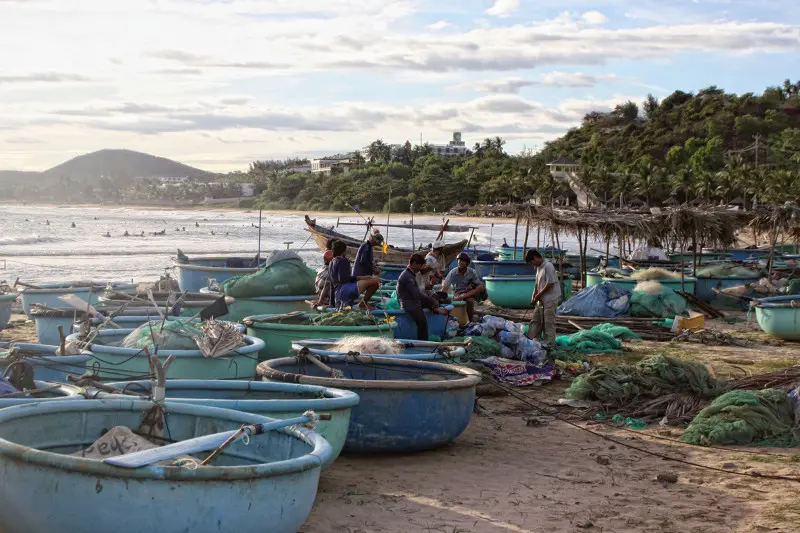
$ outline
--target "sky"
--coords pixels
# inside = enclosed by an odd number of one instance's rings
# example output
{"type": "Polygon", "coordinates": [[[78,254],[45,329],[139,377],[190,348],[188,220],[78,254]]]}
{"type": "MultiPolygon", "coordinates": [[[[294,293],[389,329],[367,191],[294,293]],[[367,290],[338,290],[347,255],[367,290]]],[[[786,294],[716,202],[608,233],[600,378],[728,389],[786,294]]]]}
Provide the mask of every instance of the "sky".
{"type": "Polygon", "coordinates": [[[736,93],[755,92],[800,75],[800,2],[793,0],[0,0],[0,170],[44,170],[80,154],[107,148],[127,148],[166,157],[211,171],[245,170],[252,160],[297,156],[312,157],[358,149],[379,137],[388,143],[446,143],[457,130],[469,145],[486,137],[502,136],[510,153],[537,148],[578,125],[588,111],[606,111],[627,100],[642,102],[649,92],[660,99],[676,90],[696,91],[712,84],[736,93]]]}

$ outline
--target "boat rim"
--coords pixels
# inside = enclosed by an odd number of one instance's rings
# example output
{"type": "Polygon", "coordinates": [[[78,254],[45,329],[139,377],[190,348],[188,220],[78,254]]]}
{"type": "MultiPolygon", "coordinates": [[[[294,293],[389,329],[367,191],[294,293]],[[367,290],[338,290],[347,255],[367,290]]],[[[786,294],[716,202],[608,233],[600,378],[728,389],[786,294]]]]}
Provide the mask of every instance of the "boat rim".
{"type": "Polygon", "coordinates": [[[474,387],[481,381],[482,377],[480,373],[472,369],[428,361],[397,359],[364,355],[354,356],[346,355],[325,357],[326,361],[364,364],[373,363],[391,366],[397,366],[418,368],[422,370],[441,371],[460,375],[459,379],[439,381],[377,380],[364,380],[344,378],[325,378],[284,372],[275,367],[287,365],[302,364],[302,358],[297,356],[267,360],[260,363],[257,368],[257,373],[265,378],[282,382],[317,385],[339,388],[356,389],[422,390],[451,390],[474,387]]]}
{"type": "MultiPolygon", "coordinates": [[[[255,315],[244,318],[241,322],[249,328],[265,330],[282,330],[291,331],[304,330],[309,327],[320,328],[325,328],[326,331],[347,332],[375,331],[376,329],[379,331],[396,329],[398,326],[395,322],[385,323],[367,326],[331,326],[307,324],[282,324],[274,322],[258,322],[253,320],[278,315],[274,314],[267,314],[265,315],[255,315]]],[[[306,313],[301,316],[306,318],[318,315],[314,313],[306,313]]]]}
{"type": "MultiPolygon", "coordinates": [[[[290,410],[331,410],[351,408],[359,404],[360,399],[358,395],[352,391],[321,386],[262,381],[228,380],[178,380],[166,380],[166,390],[194,390],[203,389],[207,390],[244,392],[255,391],[273,391],[278,392],[324,394],[323,398],[293,399],[261,399],[257,400],[214,398],[166,397],[168,401],[185,402],[203,400],[213,401],[217,407],[230,408],[226,405],[235,405],[241,408],[251,407],[263,410],[265,402],[269,402],[269,410],[274,412],[290,410]]],[[[111,387],[121,388],[132,385],[150,386],[151,381],[142,380],[138,381],[125,381],[106,383],[111,387]]]]}
{"type": "MultiPolygon", "coordinates": [[[[88,353],[95,356],[93,350],[96,345],[99,348],[98,353],[104,355],[116,355],[128,357],[135,356],[144,355],[144,349],[118,347],[100,344],[91,343],[84,349],[83,353],[88,353]]],[[[242,356],[249,357],[249,354],[262,350],[265,346],[264,341],[256,337],[244,335],[244,339],[246,346],[239,348],[222,356],[216,357],[213,359],[230,359],[231,357],[242,356]]],[[[158,356],[166,356],[173,355],[179,358],[205,358],[200,350],[180,350],[158,349],[158,356]]],[[[122,336],[126,336],[138,328],[126,329],[98,330],[96,336],[99,337],[117,335],[122,336]]],[[[78,333],[73,333],[66,338],[66,342],[81,340],[78,333]]]]}
{"type": "MultiPolygon", "coordinates": [[[[25,463],[74,472],[84,475],[94,475],[112,478],[124,478],[160,481],[205,481],[228,482],[236,480],[251,480],[293,474],[318,468],[331,459],[332,449],[329,443],[317,433],[297,426],[277,430],[312,447],[311,451],[299,457],[268,463],[244,466],[206,466],[202,468],[190,469],[182,467],[153,465],[134,469],[130,469],[109,465],[100,460],[83,458],[35,449],[0,438],[0,455],[25,463]]],[[[0,410],[0,424],[9,420],[34,416],[40,411],[55,413],[129,410],[133,412],[142,412],[156,404],[146,401],[114,398],[88,401],[75,401],[63,400],[58,402],[36,403],[11,407],[0,410]]],[[[243,424],[268,423],[276,419],[239,411],[186,403],[175,403],[167,401],[163,404],[166,412],[194,416],[221,418],[243,424]]]]}

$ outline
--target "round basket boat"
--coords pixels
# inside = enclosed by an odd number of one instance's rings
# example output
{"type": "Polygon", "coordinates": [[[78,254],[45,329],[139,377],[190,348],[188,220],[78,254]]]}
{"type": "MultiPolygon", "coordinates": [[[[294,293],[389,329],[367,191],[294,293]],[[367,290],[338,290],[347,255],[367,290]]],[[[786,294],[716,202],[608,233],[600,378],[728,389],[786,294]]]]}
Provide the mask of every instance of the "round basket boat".
{"type": "MultiPolygon", "coordinates": [[[[309,305],[306,301],[314,301],[317,299],[316,295],[301,295],[299,296],[271,296],[247,298],[237,297],[233,303],[228,306],[228,314],[223,318],[234,322],[238,322],[247,317],[251,316],[275,314],[284,314],[296,311],[309,311],[309,305]]],[[[200,289],[201,294],[209,294],[218,298],[224,296],[220,293],[207,289],[200,289]]]]}
{"type": "Polygon", "coordinates": [[[469,423],[473,410],[476,386],[481,380],[480,373],[466,368],[425,361],[347,356],[343,358],[332,358],[325,361],[332,369],[342,372],[345,378],[330,378],[316,366],[307,362],[301,357],[290,357],[261,362],[258,373],[270,381],[316,385],[353,391],[360,396],[360,404],[352,409],[350,426],[344,450],[351,452],[414,452],[438,447],[454,440],[465,430],[469,423]]]}
{"type": "Polygon", "coordinates": [[[12,312],[12,307],[17,297],[17,293],[11,293],[9,294],[0,294],[0,330],[4,329],[8,325],[12,312]]]}
{"type": "MultiPolygon", "coordinates": [[[[459,358],[465,354],[465,349],[460,346],[447,346],[439,342],[412,340],[414,339],[393,339],[402,348],[399,354],[359,353],[363,357],[379,357],[397,359],[427,361],[450,362],[459,358]]],[[[336,351],[336,344],[342,339],[306,339],[292,344],[292,352],[296,354],[307,348],[315,356],[326,358],[331,357],[346,357],[350,352],[336,351]]]]}
{"type": "MultiPolygon", "coordinates": [[[[158,356],[162,358],[174,355],[175,359],[168,370],[168,379],[242,379],[246,380],[254,378],[257,364],[257,354],[264,346],[264,342],[257,338],[245,336],[245,346],[218,357],[211,358],[205,357],[199,349],[176,350],[158,349],[158,356]]],[[[121,347],[117,345],[134,329],[99,330],[92,343],[87,346],[85,353],[91,356],[87,363],[87,370],[96,373],[103,381],[118,381],[122,379],[133,379],[150,374],[149,361],[143,349],[121,347]]],[[[77,333],[67,338],[67,342],[80,340],[77,333]]]]}
{"type": "MultiPolygon", "coordinates": [[[[34,382],[35,390],[42,390],[42,392],[37,392],[30,396],[20,396],[0,398],[0,409],[16,406],[43,402],[48,403],[69,400],[83,400],[82,389],[66,384],[35,380],[34,382]]],[[[0,523],[3,523],[1,516],[0,523]]]]}
{"type": "MultiPolygon", "coordinates": [[[[131,469],[108,465],[101,460],[70,455],[86,449],[112,427],[138,428],[144,415],[154,406],[151,402],[121,399],[45,402],[0,410],[0,475],[4,481],[0,488],[0,519],[4,533],[49,533],[55,528],[61,533],[84,533],[88,531],[139,533],[146,531],[208,533],[226,531],[241,533],[295,533],[308,517],[315,499],[322,464],[330,459],[330,445],[317,433],[296,427],[270,431],[233,444],[210,465],[201,467],[151,466],[131,469]],[[36,501],[46,501],[48,505],[38,505],[36,501]]],[[[248,413],[191,404],[165,402],[169,436],[177,441],[238,429],[243,425],[269,422],[274,420],[248,413]]]]}
{"type": "MultiPolygon", "coordinates": [[[[331,419],[318,421],[315,431],[324,437],[332,447],[331,459],[323,466],[328,467],[339,455],[344,445],[349,426],[351,409],[359,403],[358,395],[350,391],[318,386],[258,381],[216,380],[166,380],[166,398],[169,402],[194,404],[240,411],[278,419],[284,419],[298,417],[308,410],[313,410],[317,414],[331,414],[331,419]]],[[[152,386],[151,381],[111,382],[109,386],[135,392],[150,393],[152,386]]]]}
{"type": "MultiPolygon", "coordinates": [[[[535,287],[536,276],[487,276],[484,280],[489,299],[494,306],[512,309],[522,309],[530,307],[530,303],[532,298],[535,287]]],[[[562,287],[562,297],[566,300],[572,295],[572,278],[564,277],[562,287]]]]}
{"type": "Polygon", "coordinates": [[[800,295],[792,295],[759,299],[755,308],[757,321],[761,329],[768,334],[786,340],[800,341],[800,295]]]}
{"type": "Polygon", "coordinates": [[[196,292],[209,286],[211,280],[221,283],[234,276],[254,273],[258,270],[255,261],[255,254],[250,257],[209,256],[193,258],[186,262],[175,261],[174,265],[177,270],[177,278],[179,286],[182,291],[196,292]]]}
{"type": "MultiPolygon", "coordinates": [[[[67,376],[72,375],[77,377],[85,373],[87,363],[89,356],[85,354],[62,356],[55,354],[59,346],[36,344],[0,342],[0,352],[13,348],[17,349],[22,357],[34,367],[34,376],[36,380],[61,383],[67,383],[67,376]]],[[[0,371],[4,371],[8,364],[2,363],[0,367],[0,371]]]]}
{"type": "Polygon", "coordinates": [[[273,359],[288,356],[290,352],[292,342],[310,338],[339,338],[351,335],[378,337],[393,337],[393,333],[397,326],[395,322],[366,326],[323,326],[306,323],[296,323],[300,321],[307,322],[309,318],[318,315],[309,313],[295,318],[272,322],[266,322],[262,320],[274,315],[251,316],[246,318],[242,321],[247,327],[247,334],[260,339],[265,344],[258,357],[262,360],[273,359]]]}
{"type": "Polygon", "coordinates": [[[58,298],[72,293],[82,300],[90,304],[95,304],[110,285],[113,291],[122,292],[130,292],[135,289],[135,284],[123,282],[77,281],[72,282],[50,283],[38,284],[36,289],[32,288],[26,288],[20,291],[20,296],[24,312],[30,317],[31,305],[35,303],[54,308],[65,308],[65,303],[58,298]]]}

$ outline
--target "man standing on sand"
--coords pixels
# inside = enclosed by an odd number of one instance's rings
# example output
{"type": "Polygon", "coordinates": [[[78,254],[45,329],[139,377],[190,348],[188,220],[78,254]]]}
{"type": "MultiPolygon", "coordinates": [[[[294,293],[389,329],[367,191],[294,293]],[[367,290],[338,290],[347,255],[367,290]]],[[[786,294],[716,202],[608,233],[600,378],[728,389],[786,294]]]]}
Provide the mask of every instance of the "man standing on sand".
{"type": "Polygon", "coordinates": [[[373,247],[382,245],[384,240],[378,229],[374,229],[367,240],[360,246],[356,254],[353,269],[353,276],[357,277],[366,276],[379,275],[380,271],[374,263],[373,251],[373,247]]]}
{"type": "Polygon", "coordinates": [[[415,275],[425,266],[425,257],[419,253],[414,253],[410,256],[407,268],[403,271],[398,279],[396,292],[401,308],[413,319],[417,326],[417,336],[418,340],[429,341],[429,336],[427,319],[424,312],[424,308],[428,308],[433,312],[440,314],[448,314],[445,310],[439,306],[437,301],[420,290],[415,275]]]}
{"type": "Polygon", "coordinates": [[[468,318],[471,323],[475,320],[474,313],[478,298],[482,298],[485,293],[485,289],[482,280],[476,271],[470,267],[471,259],[468,253],[462,251],[458,256],[458,266],[449,272],[443,283],[443,291],[448,292],[451,287],[454,293],[453,299],[457,301],[465,301],[468,318]]]}
{"type": "Polygon", "coordinates": [[[543,257],[538,251],[533,249],[526,252],[525,259],[526,263],[531,264],[537,268],[534,292],[531,301],[531,306],[534,307],[533,317],[530,323],[527,335],[529,339],[539,340],[544,333],[544,343],[552,347],[555,341],[556,333],[556,311],[562,296],[561,286],[554,265],[543,257]]]}

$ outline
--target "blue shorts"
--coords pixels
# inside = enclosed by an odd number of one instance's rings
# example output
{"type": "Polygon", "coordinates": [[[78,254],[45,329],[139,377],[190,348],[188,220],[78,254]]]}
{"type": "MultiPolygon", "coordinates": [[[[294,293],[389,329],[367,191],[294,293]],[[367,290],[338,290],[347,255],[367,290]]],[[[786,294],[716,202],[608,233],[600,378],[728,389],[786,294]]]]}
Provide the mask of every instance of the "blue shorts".
{"type": "Polygon", "coordinates": [[[337,305],[350,305],[359,298],[360,294],[358,287],[358,282],[351,282],[340,286],[336,293],[336,299],[337,305]]]}

